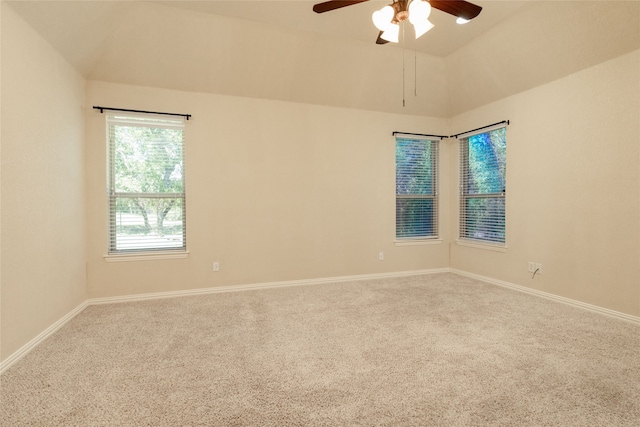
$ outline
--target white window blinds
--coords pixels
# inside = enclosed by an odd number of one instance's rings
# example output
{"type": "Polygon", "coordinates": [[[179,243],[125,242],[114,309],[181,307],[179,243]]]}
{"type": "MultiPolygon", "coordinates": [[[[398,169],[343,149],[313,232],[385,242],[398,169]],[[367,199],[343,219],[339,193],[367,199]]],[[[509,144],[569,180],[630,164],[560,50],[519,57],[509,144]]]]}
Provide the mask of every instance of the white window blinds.
{"type": "Polygon", "coordinates": [[[109,253],[178,250],[186,250],[186,226],[184,167],[184,120],[149,117],[122,115],[109,115],[107,119],[108,145],[108,165],[109,253]]]}
{"type": "Polygon", "coordinates": [[[506,184],[506,127],[460,139],[460,156],[460,238],[481,241],[496,244],[505,243],[505,206],[506,184]]]}
{"type": "Polygon", "coordinates": [[[438,142],[423,139],[405,138],[396,137],[396,236],[398,240],[411,239],[438,238],[438,192],[437,187],[438,165],[438,142]]]}

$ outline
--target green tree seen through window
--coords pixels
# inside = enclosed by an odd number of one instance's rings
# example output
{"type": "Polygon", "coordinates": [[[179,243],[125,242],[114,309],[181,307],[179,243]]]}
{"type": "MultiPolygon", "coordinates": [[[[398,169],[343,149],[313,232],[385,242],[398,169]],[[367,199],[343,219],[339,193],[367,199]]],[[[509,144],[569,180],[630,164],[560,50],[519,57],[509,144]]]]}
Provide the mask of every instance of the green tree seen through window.
{"type": "Polygon", "coordinates": [[[413,238],[424,238],[437,237],[438,232],[437,223],[437,142],[433,141],[418,139],[396,138],[396,238],[400,239],[413,238]]]}
{"type": "Polygon", "coordinates": [[[506,127],[473,136],[461,140],[461,164],[462,168],[461,183],[461,215],[460,234],[462,238],[481,240],[497,243],[505,243],[505,205],[506,183],[506,127]]]}
{"type": "Polygon", "coordinates": [[[183,128],[151,123],[119,123],[115,121],[110,126],[110,158],[111,166],[110,189],[112,219],[111,217],[111,251],[128,250],[184,248],[184,197],[183,128]]]}

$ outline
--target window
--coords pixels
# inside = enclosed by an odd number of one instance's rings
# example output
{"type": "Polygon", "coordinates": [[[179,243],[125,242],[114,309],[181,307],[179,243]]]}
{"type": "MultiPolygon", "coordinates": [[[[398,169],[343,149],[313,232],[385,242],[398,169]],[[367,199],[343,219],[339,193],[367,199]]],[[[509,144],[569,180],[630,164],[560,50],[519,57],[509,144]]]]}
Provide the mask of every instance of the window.
{"type": "Polygon", "coordinates": [[[421,139],[396,138],[396,236],[397,240],[408,239],[438,238],[438,199],[437,186],[438,164],[438,142],[421,139]]]}
{"type": "Polygon", "coordinates": [[[186,250],[183,131],[185,123],[181,120],[116,115],[107,117],[108,147],[109,254],[132,252],[167,251],[186,250]]]}
{"type": "Polygon", "coordinates": [[[460,140],[461,165],[460,228],[460,239],[470,239],[495,244],[505,243],[505,223],[506,127],[468,137],[460,140]]]}

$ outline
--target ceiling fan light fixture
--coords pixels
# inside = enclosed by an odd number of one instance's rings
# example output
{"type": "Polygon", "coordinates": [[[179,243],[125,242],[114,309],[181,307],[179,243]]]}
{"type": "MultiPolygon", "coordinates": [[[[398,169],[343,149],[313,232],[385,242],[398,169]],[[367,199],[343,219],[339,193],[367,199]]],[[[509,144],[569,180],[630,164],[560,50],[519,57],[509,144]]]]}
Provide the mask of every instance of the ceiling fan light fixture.
{"type": "MultiPolygon", "coordinates": [[[[398,43],[399,24],[409,20],[414,26],[416,34],[416,39],[431,29],[433,25],[428,20],[432,7],[457,18],[456,23],[464,24],[480,15],[482,7],[465,0],[392,0],[392,4],[386,6],[372,14],[372,20],[375,26],[380,32],[376,44],[385,44],[389,41],[398,43]]],[[[322,13],[365,2],[369,0],[351,0],[347,1],[337,0],[325,0],[313,6],[313,12],[322,13]]]]}
{"type": "Polygon", "coordinates": [[[399,26],[400,25],[391,23],[389,27],[387,29],[383,30],[383,32],[380,36],[380,38],[390,42],[397,43],[399,42],[399,26]]]}
{"type": "Polygon", "coordinates": [[[372,20],[375,26],[381,31],[386,32],[390,27],[395,14],[394,8],[388,5],[381,9],[374,12],[372,16],[372,20]]]}
{"type": "Polygon", "coordinates": [[[433,25],[429,20],[425,20],[425,21],[415,24],[414,23],[415,34],[415,38],[417,39],[434,27],[434,23],[433,25]]]}
{"type": "Polygon", "coordinates": [[[410,4],[408,9],[409,11],[409,20],[414,26],[420,24],[424,21],[428,19],[431,11],[431,6],[428,2],[421,0],[413,0],[410,4]]]}

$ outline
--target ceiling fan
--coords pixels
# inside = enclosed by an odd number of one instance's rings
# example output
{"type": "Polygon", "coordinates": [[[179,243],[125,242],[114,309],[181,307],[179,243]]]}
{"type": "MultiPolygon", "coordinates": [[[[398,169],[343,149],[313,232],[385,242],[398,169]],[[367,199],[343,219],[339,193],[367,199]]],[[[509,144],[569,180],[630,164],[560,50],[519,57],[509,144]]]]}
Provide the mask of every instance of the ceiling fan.
{"type": "MultiPolygon", "coordinates": [[[[434,26],[428,19],[432,7],[457,17],[457,23],[463,24],[476,17],[483,8],[463,0],[393,0],[392,4],[388,5],[373,13],[372,17],[374,24],[380,31],[376,43],[383,44],[390,42],[398,43],[399,23],[408,21],[414,25],[416,40],[434,26]]],[[[369,0],[332,0],[313,5],[313,12],[322,13],[364,2],[369,0]]]]}

